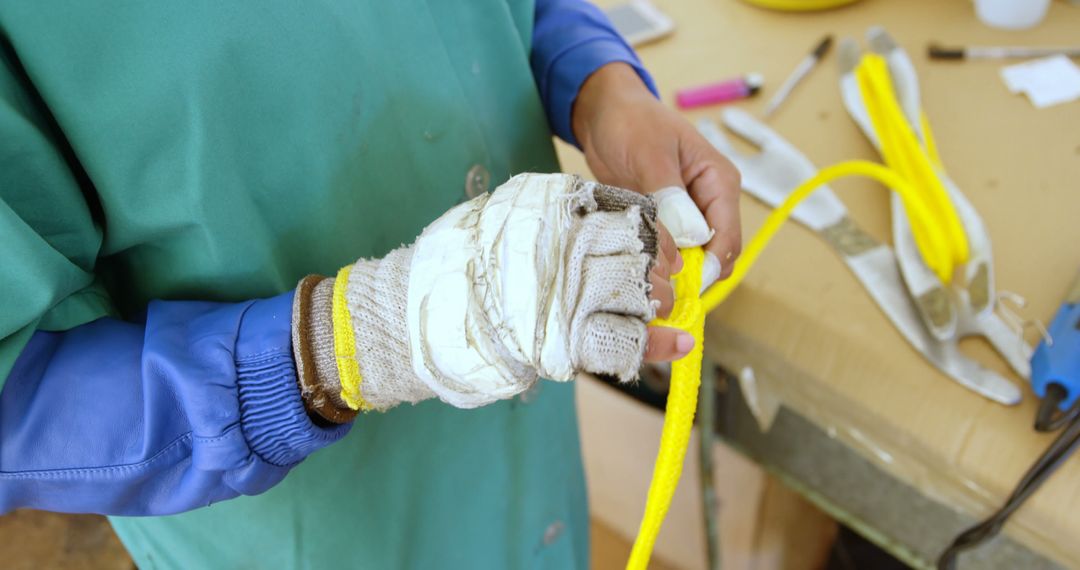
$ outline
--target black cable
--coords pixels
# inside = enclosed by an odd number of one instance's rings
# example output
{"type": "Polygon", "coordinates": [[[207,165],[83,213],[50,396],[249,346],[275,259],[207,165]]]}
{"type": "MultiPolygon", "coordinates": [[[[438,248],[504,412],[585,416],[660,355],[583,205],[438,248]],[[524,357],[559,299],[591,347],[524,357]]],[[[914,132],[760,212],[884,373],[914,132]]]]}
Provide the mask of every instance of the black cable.
{"type": "MultiPolygon", "coordinates": [[[[1074,406],[1067,412],[1056,418],[1047,413],[1044,409],[1056,409],[1057,405],[1064,397],[1065,391],[1048,390],[1047,395],[1036,421],[1037,430],[1040,426],[1063,425],[1067,426],[1062,432],[1029,469],[1001,508],[985,520],[961,533],[939,557],[937,565],[938,570],[951,570],[955,568],[957,556],[963,551],[977,546],[997,535],[1008,519],[1075,451],[1080,443],[1080,414],[1077,413],[1078,407],[1074,406]]],[[[1051,388],[1059,385],[1051,384],[1051,388]]]]}

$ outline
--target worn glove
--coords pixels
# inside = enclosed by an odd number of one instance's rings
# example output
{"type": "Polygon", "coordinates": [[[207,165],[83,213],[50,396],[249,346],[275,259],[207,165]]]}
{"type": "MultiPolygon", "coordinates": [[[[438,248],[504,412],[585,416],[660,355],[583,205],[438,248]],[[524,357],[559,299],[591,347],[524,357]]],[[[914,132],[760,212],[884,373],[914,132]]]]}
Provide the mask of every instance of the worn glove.
{"type": "MultiPolygon", "coordinates": [[[[699,132],[734,164],[741,174],[741,182],[744,190],[773,207],[779,207],[796,187],[815,175],[818,169],[801,151],[773,130],[743,110],[732,108],[722,113],[722,123],[730,130],[761,152],[743,152],[737,149],[712,120],[702,119],[697,125],[699,132]]],[[[799,203],[792,214],[792,218],[817,231],[822,231],[842,221],[846,215],[846,208],[831,190],[824,187],[825,191],[816,191],[799,203]]]]}
{"type": "Polygon", "coordinates": [[[521,174],[494,191],[453,208],[425,229],[413,245],[393,251],[381,260],[361,260],[342,269],[335,278],[308,276],[299,283],[294,303],[293,343],[303,396],[310,409],[327,420],[340,423],[352,419],[357,410],[385,410],[403,402],[417,402],[434,396],[456,407],[471,408],[514,396],[528,389],[540,376],[567,382],[580,372],[611,376],[625,381],[635,378],[646,348],[646,325],[656,314],[649,297],[648,273],[657,255],[656,208],[650,197],[564,175],[521,174]]]}

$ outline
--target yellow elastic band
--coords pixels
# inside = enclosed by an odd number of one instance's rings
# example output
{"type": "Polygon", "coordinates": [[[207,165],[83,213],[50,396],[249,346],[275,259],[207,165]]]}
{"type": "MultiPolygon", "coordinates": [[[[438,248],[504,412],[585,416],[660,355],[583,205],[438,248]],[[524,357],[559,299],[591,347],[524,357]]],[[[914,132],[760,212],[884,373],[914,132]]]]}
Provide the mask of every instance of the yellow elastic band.
{"type": "MultiPolygon", "coordinates": [[[[661,439],[643,518],[626,569],[631,570],[645,570],[680,477],[696,410],[701,376],[704,320],[705,314],[719,305],[744,278],[763,250],[798,204],[818,188],[844,176],[862,176],[872,178],[904,197],[908,215],[925,222],[931,218],[929,207],[908,181],[884,166],[866,161],[852,161],[825,168],[795,189],[780,206],[772,211],[761,228],[756,233],[736,263],[730,278],[712,285],[699,299],[703,258],[702,248],[682,249],[684,268],[675,278],[676,301],[670,318],[654,320],[650,325],[675,327],[689,332],[695,338],[695,346],[689,354],[672,364],[670,388],[661,439]]],[[[938,250],[947,246],[936,233],[930,243],[938,250]]]]}
{"type": "Polygon", "coordinates": [[[362,397],[360,387],[362,380],[356,356],[356,347],[353,329],[354,325],[349,312],[345,295],[352,265],[342,268],[338,273],[333,287],[332,308],[333,338],[337,368],[342,389],[340,395],[350,409],[367,411],[371,408],[362,397]]]}

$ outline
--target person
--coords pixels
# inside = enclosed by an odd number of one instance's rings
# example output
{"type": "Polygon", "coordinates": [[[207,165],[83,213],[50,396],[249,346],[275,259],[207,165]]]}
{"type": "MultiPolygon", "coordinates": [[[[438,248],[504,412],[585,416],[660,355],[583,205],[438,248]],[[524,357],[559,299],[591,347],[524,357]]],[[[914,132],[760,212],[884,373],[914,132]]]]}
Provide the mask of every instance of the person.
{"type": "Polygon", "coordinates": [[[587,370],[628,378],[640,360],[672,361],[692,346],[678,330],[643,326],[654,312],[671,310],[670,274],[680,266],[671,241],[656,229],[653,203],[604,184],[645,194],[678,186],[659,216],[683,242],[700,211],[716,234],[696,235],[713,257],[712,278],[726,275],[739,251],[738,174],[684,120],[657,101],[652,78],[599,10],[582,0],[491,0],[468,2],[122,2],[32,3],[0,1],[0,379],[0,513],[19,508],[106,514],[139,568],[584,568],[588,560],[588,518],[571,383],[533,382],[543,372],[570,378],[587,370]],[[559,175],[551,133],[581,148],[601,185],[559,175]],[[598,300],[594,311],[619,322],[595,330],[574,307],[576,294],[613,300],[623,287],[641,294],[625,315],[598,300]],[[629,330],[610,361],[592,360],[605,332],[629,330]],[[638,269],[607,278],[606,254],[638,269]],[[492,227],[503,228],[518,241],[499,242],[492,227]],[[482,296],[473,272],[490,271],[482,296]],[[571,272],[581,278],[577,289],[560,286],[571,272]],[[477,383],[461,363],[478,365],[477,383]]]}

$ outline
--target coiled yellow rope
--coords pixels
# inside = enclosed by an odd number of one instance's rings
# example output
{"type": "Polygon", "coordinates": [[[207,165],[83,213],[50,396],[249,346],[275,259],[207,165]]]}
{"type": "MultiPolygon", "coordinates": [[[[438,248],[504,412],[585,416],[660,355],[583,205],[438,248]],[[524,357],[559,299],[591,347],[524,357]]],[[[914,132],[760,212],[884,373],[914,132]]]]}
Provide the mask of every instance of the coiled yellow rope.
{"type": "MultiPolygon", "coordinates": [[[[627,566],[627,570],[646,570],[658,534],[679,480],[693,424],[700,384],[704,321],[705,315],[726,299],[745,277],[764,249],[801,201],[818,188],[842,177],[859,176],[871,178],[901,195],[907,208],[908,215],[927,224],[935,223],[931,210],[920,193],[906,180],[895,172],[879,164],[866,161],[850,161],[823,169],[792,192],[778,208],[774,209],[752,239],[735,265],[732,275],[727,280],[716,283],[699,297],[703,256],[701,248],[682,249],[684,268],[675,277],[676,302],[670,318],[654,320],[653,325],[675,327],[685,330],[695,337],[695,347],[689,354],[672,365],[671,380],[660,444],[644,513],[627,566]]],[[[934,242],[938,248],[948,245],[934,242]]]]}
{"type": "MultiPolygon", "coordinates": [[[[923,259],[944,284],[951,283],[953,269],[967,262],[969,257],[969,248],[964,228],[939,175],[940,159],[925,116],[919,118],[926,144],[925,149],[904,115],[896,98],[887,63],[881,55],[871,53],[864,55],[856,69],[855,73],[863,100],[878,138],[882,156],[886,164],[909,182],[930,210],[933,217],[910,216],[913,236],[923,259]]],[[[907,209],[911,200],[904,198],[904,204],[907,209]]]]}

